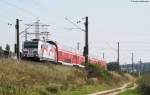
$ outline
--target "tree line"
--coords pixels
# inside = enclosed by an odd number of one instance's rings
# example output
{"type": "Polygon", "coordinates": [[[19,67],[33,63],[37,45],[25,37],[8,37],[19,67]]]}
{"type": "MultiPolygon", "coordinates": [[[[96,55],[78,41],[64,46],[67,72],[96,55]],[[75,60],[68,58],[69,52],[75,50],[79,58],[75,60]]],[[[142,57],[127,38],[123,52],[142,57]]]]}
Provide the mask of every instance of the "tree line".
{"type": "Polygon", "coordinates": [[[0,58],[5,57],[11,57],[9,56],[13,53],[10,51],[10,45],[8,44],[7,43],[4,50],[1,45],[0,48],[0,58]]]}

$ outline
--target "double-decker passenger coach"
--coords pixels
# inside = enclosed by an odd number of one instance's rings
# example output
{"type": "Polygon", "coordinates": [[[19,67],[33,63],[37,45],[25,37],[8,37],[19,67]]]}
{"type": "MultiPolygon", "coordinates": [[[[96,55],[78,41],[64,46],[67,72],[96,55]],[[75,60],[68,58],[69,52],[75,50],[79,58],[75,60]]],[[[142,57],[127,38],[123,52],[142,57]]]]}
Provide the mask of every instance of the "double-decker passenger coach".
{"type": "MultiPolygon", "coordinates": [[[[39,40],[33,39],[35,40],[28,41],[24,41],[22,48],[22,58],[30,59],[30,60],[34,59],[42,61],[52,61],[56,63],[57,63],[57,62],[65,65],[76,66],[83,67],[85,66],[81,65],[84,61],[85,63],[85,57],[81,54],[79,54],[76,50],[66,49],[67,48],[60,46],[62,45],[58,45],[58,43],[51,41],[45,41],[39,40]]],[[[102,68],[107,69],[107,66],[105,61],[104,60],[95,58],[89,57],[89,62],[92,64],[99,64],[102,68]]]]}

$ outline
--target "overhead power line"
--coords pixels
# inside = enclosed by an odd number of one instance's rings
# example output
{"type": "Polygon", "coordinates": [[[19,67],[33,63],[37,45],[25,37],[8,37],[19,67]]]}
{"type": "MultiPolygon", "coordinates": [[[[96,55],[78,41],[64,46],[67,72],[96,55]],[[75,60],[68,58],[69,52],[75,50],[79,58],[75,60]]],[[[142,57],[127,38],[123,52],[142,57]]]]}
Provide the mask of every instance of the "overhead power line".
{"type": "Polygon", "coordinates": [[[150,51],[150,49],[121,49],[121,51],[150,51]]]}
{"type": "Polygon", "coordinates": [[[4,24],[8,24],[9,23],[5,21],[0,19],[0,23],[4,24]]]}
{"type": "Polygon", "coordinates": [[[123,44],[150,44],[150,42],[148,41],[119,41],[123,44]]]}
{"type": "Polygon", "coordinates": [[[32,13],[32,12],[25,9],[21,7],[17,6],[16,5],[11,3],[4,0],[1,0],[1,2],[6,4],[19,10],[22,12],[22,11],[28,14],[33,16],[34,18],[36,15],[32,13]]]}
{"type": "MultiPolygon", "coordinates": [[[[9,24],[10,26],[10,21],[11,21],[10,17],[9,17],[4,14],[5,12],[4,10],[4,13],[0,13],[0,23],[8,25],[9,24]]],[[[0,10],[3,11],[3,10],[4,9],[0,10]]]]}
{"type": "Polygon", "coordinates": [[[106,41],[107,46],[111,48],[109,49],[115,50],[113,51],[117,52],[117,49],[113,47],[107,42],[106,41]]]}
{"type": "Polygon", "coordinates": [[[77,28],[68,28],[72,30],[73,29],[80,29],[81,31],[85,31],[85,29],[83,29],[73,22],[67,18],[65,16],[65,20],[66,20],[72,24],[72,25],[76,27],[77,28]]]}
{"type": "Polygon", "coordinates": [[[140,3],[145,2],[147,2],[145,3],[150,2],[149,0],[131,0],[131,2],[142,2],[140,3]]]}

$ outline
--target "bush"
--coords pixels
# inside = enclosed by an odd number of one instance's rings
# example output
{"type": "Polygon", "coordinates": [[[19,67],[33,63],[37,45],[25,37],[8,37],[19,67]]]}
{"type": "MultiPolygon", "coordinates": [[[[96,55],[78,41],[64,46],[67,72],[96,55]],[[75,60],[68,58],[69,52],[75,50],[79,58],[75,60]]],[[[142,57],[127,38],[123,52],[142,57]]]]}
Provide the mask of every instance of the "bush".
{"type": "Polygon", "coordinates": [[[57,84],[51,83],[53,84],[49,84],[46,88],[47,91],[53,93],[58,93],[62,88],[63,90],[63,85],[59,84],[57,84]]]}
{"type": "Polygon", "coordinates": [[[107,69],[111,71],[120,71],[120,67],[117,62],[109,62],[107,65],[107,69]]]}
{"type": "Polygon", "coordinates": [[[150,75],[145,75],[147,76],[143,76],[138,82],[139,82],[139,89],[142,95],[150,95],[150,75]]]}
{"type": "Polygon", "coordinates": [[[90,77],[104,77],[108,76],[109,73],[107,73],[109,72],[104,69],[99,66],[101,65],[96,64],[92,64],[88,63],[88,65],[87,63],[85,68],[87,72],[87,76],[90,77]]]}

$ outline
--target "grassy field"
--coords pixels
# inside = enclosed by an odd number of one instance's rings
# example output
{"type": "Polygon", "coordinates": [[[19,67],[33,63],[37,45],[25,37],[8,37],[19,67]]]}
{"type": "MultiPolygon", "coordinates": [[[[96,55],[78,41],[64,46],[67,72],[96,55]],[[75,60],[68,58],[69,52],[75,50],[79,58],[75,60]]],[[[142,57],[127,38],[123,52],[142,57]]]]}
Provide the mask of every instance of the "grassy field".
{"type": "Polygon", "coordinates": [[[82,69],[78,69],[73,67],[69,67],[60,65],[56,65],[48,63],[32,62],[21,61],[19,64],[14,60],[10,59],[1,59],[0,62],[0,95],[81,95],[94,92],[113,88],[121,85],[125,82],[130,79],[128,75],[121,75],[117,73],[113,72],[110,73],[105,75],[103,71],[102,73],[103,77],[100,76],[96,77],[87,77],[87,73],[82,69]]]}

